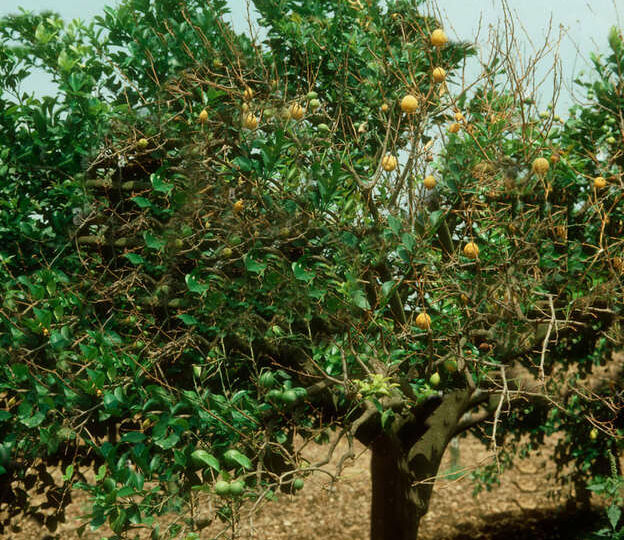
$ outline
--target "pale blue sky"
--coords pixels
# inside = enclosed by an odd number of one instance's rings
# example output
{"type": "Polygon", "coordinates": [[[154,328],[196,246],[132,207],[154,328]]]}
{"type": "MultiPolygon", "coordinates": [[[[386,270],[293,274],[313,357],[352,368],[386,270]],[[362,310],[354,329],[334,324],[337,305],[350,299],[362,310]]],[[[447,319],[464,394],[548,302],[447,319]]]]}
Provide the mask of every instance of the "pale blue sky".
{"type": "MultiPolygon", "coordinates": [[[[552,35],[554,40],[558,38],[560,28],[565,31],[559,50],[564,76],[564,83],[568,88],[563,88],[557,112],[564,113],[571,103],[569,92],[572,76],[585,66],[587,59],[578,52],[594,51],[603,52],[607,51],[606,36],[611,25],[623,26],[624,4],[618,9],[616,4],[622,0],[509,0],[508,4],[517,17],[516,34],[528,53],[542,45],[552,18],[552,35]]],[[[497,24],[503,17],[503,0],[438,0],[437,5],[445,27],[451,37],[469,40],[474,40],[480,27],[479,40],[483,51],[487,51],[488,26],[497,24]]],[[[59,13],[66,19],[79,18],[86,20],[101,12],[104,5],[117,5],[117,0],[88,0],[81,2],[74,0],[0,0],[0,16],[16,10],[16,5],[31,10],[51,9],[59,13]]],[[[246,31],[248,27],[246,22],[247,4],[246,0],[229,0],[234,26],[238,31],[246,31]]],[[[52,87],[41,75],[34,74],[29,78],[27,91],[37,89],[38,93],[51,91],[52,87]]],[[[542,66],[545,74],[550,61],[545,61],[542,66]]],[[[542,93],[546,95],[548,86],[544,86],[542,93]]]]}

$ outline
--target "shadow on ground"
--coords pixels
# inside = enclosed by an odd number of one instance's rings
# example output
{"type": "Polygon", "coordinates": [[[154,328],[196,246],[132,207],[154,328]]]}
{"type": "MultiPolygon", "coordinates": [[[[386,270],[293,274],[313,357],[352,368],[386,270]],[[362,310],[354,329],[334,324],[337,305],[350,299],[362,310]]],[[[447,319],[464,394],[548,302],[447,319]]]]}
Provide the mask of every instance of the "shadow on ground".
{"type": "Polygon", "coordinates": [[[584,540],[591,538],[590,532],[598,527],[603,514],[597,510],[580,511],[576,510],[565,510],[553,512],[552,508],[547,510],[529,510],[521,512],[503,512],[488,516],[491,524],[478,526],[472,523],[458,523],[455,527],[464,531],[448,538],[440,538],[440,540],[584,540]]]}

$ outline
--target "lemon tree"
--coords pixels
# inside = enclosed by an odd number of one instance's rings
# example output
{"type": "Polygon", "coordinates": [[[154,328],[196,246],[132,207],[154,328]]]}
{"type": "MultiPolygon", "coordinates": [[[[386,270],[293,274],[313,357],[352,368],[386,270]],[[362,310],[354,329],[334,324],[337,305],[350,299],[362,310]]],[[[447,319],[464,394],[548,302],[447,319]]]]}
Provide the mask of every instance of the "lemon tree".
{"type": "Polygon", "coordinates": [[[539,112],[492,79],[472,93],[451,91],[456,69],[472,48],[449,40],[437,21],[420,12],[421,2],[255,1],[265,41],[236,33],[227,22],[225,1],[125,0],[87,26],[26,13],[0,21],[3,93],[0,120],[0,172],[11,181],[0,185],[0,470],[10,511],[4,527],[18,514],[36,516],[54,531],[73,488],[89,492],[89,527],[108,525],[117,537],[148,525],[154,538],[196,534],[211,522],[222,536],[235,531],[244,509],[305,488],[307,475],[326,464],[306,462],[300,451],[300,441],[323,443],[336,436],[359,440],[372,450],[371,539],[415,540],[444,450],[451,439],[471,429],[512,452],[514,435],[529,432],[535,445],[550,431],[564,431],[561,457],[589,470],[617,446],[618,414],[611,414],[621,379],[621,210],[617,190],[621,159],[615,130],[594,132],[599,120],[609,127],[622,108],[614,60],[594,94],[599,101],[579,109],[564,126],[545,130],[539,112]],[[60,85],[57,96],[40,99],[19,94],[19,83],[34,65],[44,66],[60,85]],[[52,509],[27,495],[33,485],[56,502],[52,509]],[[161,528],[160,516],[169,513],[184,516],[161,528]],[[62,480],[48,474],[48,466],[61,466],[62,480]]]}

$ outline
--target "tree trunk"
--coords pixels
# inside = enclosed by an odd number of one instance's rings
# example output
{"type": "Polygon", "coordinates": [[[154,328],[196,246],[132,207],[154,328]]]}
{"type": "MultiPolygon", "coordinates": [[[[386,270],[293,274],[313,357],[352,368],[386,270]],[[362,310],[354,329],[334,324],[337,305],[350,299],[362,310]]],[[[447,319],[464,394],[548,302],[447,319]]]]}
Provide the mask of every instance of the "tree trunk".
{"type": "Polygon", "coordinates": [[[420,520],[426,513],[439,461],[427,471],[423,470],[416,476],[410,471],[406,453],[389,437],[379,437],[373,446],[371,463],[372,483],[371,540],[413,540],[417,538],[420,520]],[[413,483],[418,481],[417,476],[421,479],[430,481],[413,488],[413,483]]]}
{"type": "Polygon", "coordinates": [[[417,540],[420,520],[427,512],[434,483],[445,449],[455,433],[459,420],[467,407],[469,399],[468,391],[456,391],[428,410],[423,410],[423,416],[404,418],[394,423],[390,430],[377,436],[371,445],[372,455],[371,464],[372,486],[371,528],[371,540],[417,540]]]}

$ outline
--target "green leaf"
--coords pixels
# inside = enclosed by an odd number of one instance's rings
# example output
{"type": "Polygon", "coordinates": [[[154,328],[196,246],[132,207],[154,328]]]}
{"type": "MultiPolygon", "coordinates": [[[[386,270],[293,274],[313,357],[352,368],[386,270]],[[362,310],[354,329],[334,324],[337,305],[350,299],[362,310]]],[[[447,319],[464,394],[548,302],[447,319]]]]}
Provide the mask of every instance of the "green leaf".
{"type": "Polygon", "coordinates": [[[355,305],[360,308],[364,310],[370,310],[371,307],[365,294],[363,290],[358,289],[352,292],[352,298],[355,305]]]}
{"type": "Polygon", "coordinates": [[[185,281],[190,292],[196,293],[202,295],[210,288],[208,285],[202,284],[197,281],[190,273],[185,276],[185,281]]]}
{"type": "Polygon", "coordinates": [[[148,208],[153,206],[151,202],[152,201],[150,201],[144,197],[140,196],[136,196],[131,198],[131,200],[137,204],[140,208],[148,208]]]}
{"type": "Polygon", "coordinates": [[[208,452],[202,449],[198,449],[191,453],[191,459],[196,467],[209,466],[217,471],[220,471],[220,465],[218,459],[214,456],[208,452]]]}
{"type": "Polygon", "coordinates": [[[391,292],[395,283],[392,279],[383,283],[381,288],[382,294],[382,295],[387,297],[391,292]]]}
{"type": "Polygon", "coordinates": [[[299,262],[293,262],[292,267],[295,278],[302,281],[308,282],[312,281],[316,274],[305,269],[299,262]]]}
{"type": "Polygon", "coordinates": [[[387,429],[392,422],[394,418],[394,413],[392,409],[385,409],[381,416],[381,425],[383,430],[387,429]]]}
{"type": "Polygon", "coordinates": [[[179,319],[185,324],[189,326],[197,325],[200,323],[199,322],[196,318],[191,315],[187,314],[180,314],[175,317],[179,319]]]}
{"type": "Polygon", "coordinates": [[[398,236],[402,228],[402,224],[401,221],[391,214],[387,216],[388,224],[393,232],[394,234],[398,236]]]}
{"type": "Polygon", "coordinates": [[[242,467],[246,469],[252,469],[252,464],[248,457],[243,454],[237,450],[233,449],[227,451],[224,455],[225,461],[232,463],[236,463],[242,467]]]}
{"type": "Polygon", "coordinates": [[[156,445],[165,450],[173,448],[180,440],[180,436],[177,433],[173,432],[170,435],[164,438],[160,438],[154,441],[156,445]]]}
{"type": "Polygon", "coordinates": [[[174,188],[174,184],[164,182],[160,176],[156,174],[151,174],[150,178],[152,185],[155,191],[163,193],[169,195],[174,188]]]}
{"type": "Polygon", "coordinates": [[[248,272],[256,273],[262,275],[268,266],[267,263],[262,263],[254,260],[247,254],[244,259],[246,268],[248,272]]]}
{"type": "Polygon", "coordinates": [[[21,423],[30,428],[33,428],[38,426],[43,422],[45,418],[45,414],[38,410],[35,414],[28,418],[20,419],[21,423]]]}
{"type": "Polygon", "coordinates": [[[132,264],[137,265],[144,264],[145,260],[141,255],[134,253],[127,253],[123,255],[123,256],[129,260],[132,264]]]}
{"type": "Polygon", "coordinates": [[[146,435],[144,433],[136,431],[131,432],[127,432],[121,437],[120,442],[125,442],[133,444],[141,443],[146,439],[146,435]]]}
{"type": "Polygon", "coordinates": [[[154,236],[150,231],[145,231],[143,235],[145,242],[147,247],[151,249],[160,250],[166,245],[166,241],[163,239],[159,239],[154,236]]]}
{"type": "Polygon", "coordinates": [[[611,525],[614,530],[615,530],[621,516],[621,510],[618,506],[614,504],[608,508],[607,513],[608,518],[611,525]]]}

